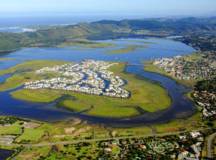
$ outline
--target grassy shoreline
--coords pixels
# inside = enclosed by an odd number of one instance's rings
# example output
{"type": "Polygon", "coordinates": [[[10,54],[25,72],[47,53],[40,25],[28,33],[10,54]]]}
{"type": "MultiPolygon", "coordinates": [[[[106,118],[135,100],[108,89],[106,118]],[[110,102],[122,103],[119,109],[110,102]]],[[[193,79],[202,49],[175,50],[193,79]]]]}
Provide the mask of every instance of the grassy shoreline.
{"type": "Polygon", "coordinates": [[[87,48],[105,48],[114,46],[114,44],[112,43],[101,42],[91,41],[84,39],[80,40],[76,40],[72,41],[64,42],[58,45],[58,47],[62,48],[63,47],[68,47],[73,46],[71,47],[75,46],[87,48]]]}
{"type": "Polygon", "coordinates": [[[150,72],[161,74],[161,75],[166,76],[174,80],[178,83],[182,84],[186,86],[191,87],[195,84],[195,81],[181,80],[178,79],[172,76],[166,72],[162,69],[152,64],[154,63],[151,61],[147,61],[145,62],[144,63],[144,70],[150,72]]]}

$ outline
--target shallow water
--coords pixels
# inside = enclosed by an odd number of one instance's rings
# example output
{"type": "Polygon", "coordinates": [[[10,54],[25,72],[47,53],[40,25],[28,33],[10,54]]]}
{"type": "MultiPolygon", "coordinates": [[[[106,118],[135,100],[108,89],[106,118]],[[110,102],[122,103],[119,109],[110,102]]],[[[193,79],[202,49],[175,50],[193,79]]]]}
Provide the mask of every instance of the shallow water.
{"type": "MultiPolygon", "coordinates": [[[[150,38],[152,39],[131,39],[109,40],[104,42],[111,42],[116,44],[116,47],[105,48],[97,49],[73,47],[61,48],[26,48],[16,52],[3,56],[3,58],[13,58],[13,61],[2,61],[0,64],[0,69],[4,69],[19,63],[29,60],[35,60],[42,59],[55,60],[78,61],[85,59],[91,59],[113,61],[128,62],[128,65],[125,70],[130,73],[132,73],[142,77],[161,84],[168,92],[172,99],[172,104],[168,109],[154,113],[144,113],[143,115],[135,117],[122,119],[106,118],[90,116],[79,113],[73,113],[65,109],[55,107],[54,103],[50,104],[32,103],[14,99],[10,95],[10,91],[0,92],[0,114],[5,115],[13,115],[21,117],[29,118],[47,121],[56,121],[74,117],[78,117],[94,123],[101,123],[114,126],[125,126],[140,125],[148,123],[154,123],[163,122],[177,118],[182,118],[193,114],[194,110],[193,103],[183,96],[188,90],[188,89],[169,78],[155,73],[151,73],[143,71],[143,60],[150,60],[154,58],[167,57],[189,54],[194,51],[194,49],[180,42],[164,39],[150,38]],[[150,42],[147,48],[140,48],[132,52],[123,54],[107,54],[108,51],[133,44],[138,45],[142,44],[146,45],[146,42],[150,42]]],[[[7,78],[7,77],[0,77],[0,82],[7,78]]]]}

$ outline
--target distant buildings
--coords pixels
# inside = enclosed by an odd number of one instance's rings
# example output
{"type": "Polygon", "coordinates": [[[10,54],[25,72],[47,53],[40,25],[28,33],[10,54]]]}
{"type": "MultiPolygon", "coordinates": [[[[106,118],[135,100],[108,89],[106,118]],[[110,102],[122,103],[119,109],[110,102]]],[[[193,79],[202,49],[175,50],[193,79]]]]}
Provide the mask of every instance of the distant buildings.
{"type": "Polygon", "coordinates": [[[197,160],[201,158],[201,152],[203,148],[204,144],[205,132],[198,131],[188,132],[182,133],[178,135],[172,135],[160,137],[137,138],[123,139],[106,141],[102,141],[96,144],[100,149],[101,155],[98,159],[105,159],[108,157],[115,159],[176,159],[181,160],[190,159],[197,160]]]}
{"type": "MultiPolygon", "coordinates": [[[[210,80],[215,78],[216,76],[216,54],[209,52],[206,51],[205,54],[199,54],[187,56],[178,56],[171,58],[164,58],[158,59],[153,62],[153,64],[160,68],[161,68],[171,76],[181,80],[193,80],[197,81],[204,80],[210,80]]],[[[200,91],[196,91],[196,89],[193,93],[193,97],[195,101],[198,106],[202,107],[202,110],[203,118],[208,119],[216,119],[216,91],[212,92],[206,91],[208,90],[200,91]]]]}
{"type": "Polygon", "coordinates": [[[108,71],[109,67],[116,63],[110,63],[103,61],[86,60],[80,63],[72,64],[66,64],[58,66],[52,67],[46,67],[36,71],[37,74],[41,74],[51,72],[55,73],[57,77],[55,78],[41,80],[30,82],[25,83],[24,88],[29,89],[40,89],[44,88],[51,89],[56,89],[72,91],[84,93],[88,94],[108,96],[111,97],[128,98],[130,93],[121,87],[125,85],[125,81],[118,76],[115,76],[112,71],[108,71]]]}
{"type": "Polygon", "coordinates": [[[183,56],[178,56],[171,58],[164,58],[158,59],[153,62],[153,64],[161,68],[167,72],[167,73],[176,78],[182,80],[197,80],[210,79],[215,76],[216,76],[216,56],[215,54],[211,54],[201,55],[202,54],[198,55],[194,59],[192,54],[191,58],[190,56],[187,57],[183,56]]]}

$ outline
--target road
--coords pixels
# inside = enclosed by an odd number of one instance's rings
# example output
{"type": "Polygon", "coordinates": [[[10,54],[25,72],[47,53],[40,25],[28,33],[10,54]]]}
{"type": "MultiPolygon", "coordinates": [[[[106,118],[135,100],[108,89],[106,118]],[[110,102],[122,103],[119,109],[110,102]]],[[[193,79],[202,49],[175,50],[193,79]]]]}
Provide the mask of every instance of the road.
{"type": "MultiPolygon", "coordinates": [[[[83,139],[67,141],[51,142],[44,142],[33,144],[15,144],[17,143],[9,144],[3,144],[6,146],[17,147],[21,146],[30,148],[33,147],[53,146],[56,145],[67,145],[81,143],[89,143],[102,141],[117,140],[123,139],[140,138],[145,138],[154,136],[155,137],[161,137],[165,136],[178,135],[182,133],[186,133],[190,131],[177,131],[179,132],[162,133],[148,134],[144,135],[128,136],[115,137],[105,138],[101,138],[87,139],[83,139]]],[[[209,136],[209,143],[207,144],[211,144],[210,147],[211,148],[212,143],[211,139],[213,139],[216,133],[213,136],[212,134],[210,138],[209,136]]],[[[205,128],[200,129],[195,130],[197,131],[201,131],[209,129],[209,128],[205,128]]]]}
{"type": "MultiPolygon", "coordinates": [[[[173,135],[177,135],[179,134],[189,132],[187,131],[180,131],[176,132],[164,133],[159,133],[153,134],[155,135],[150,134],[135,136],[124,136],[120,137],[106,138],[102,138],[88,139],[84,139],[68,141],[52,142],[46,142],[34,144],[19,144],[20,146],[29,147],[41,147],[46,146],[61,145],[65,145],[81,143],[89,143],[103,141],[116,140],[132,138],[145,138],[153,136],[158,137],[169,136],[173,135]]],[[[205,130],[203,129],[199,130],[196,131],[198,131],[205,130]]]]}
{"type": "Polygon", "coordinates": [[[213,153],[214,141],[216,137],[216,132],[212,134],[207,138],[207,157],[210,158],[214,158],[213,155],[214,157],[213,153]]]}
{"type": "MultiPolygon", "coordinates": [[[[114,138],[102,138],[88,139],[84,139],[68,141],[52,142],[41,143],[35,144],[19,144],[25,147],[38,147],[47,146],[60,145],[58,144],[65,145],[71,144],[84,143],[89,143],[101,141],[118,140],[122,139],[135,138],[144,138],[149,137],[154,135],[151,134],[147,134],[149,135],[132,136],[112,137],[114,138]]],[[[160,137],[172,135],[176,135],[181,133],[185,133],[185,131],[178,131],[180,132],[164,133],[160,134],[156,134],[153,136],[160,137]]]]}

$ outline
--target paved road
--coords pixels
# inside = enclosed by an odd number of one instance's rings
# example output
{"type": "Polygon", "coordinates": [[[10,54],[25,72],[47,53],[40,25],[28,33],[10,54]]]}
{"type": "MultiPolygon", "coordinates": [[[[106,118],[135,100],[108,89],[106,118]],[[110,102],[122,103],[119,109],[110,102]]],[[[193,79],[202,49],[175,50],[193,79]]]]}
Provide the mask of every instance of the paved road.
{"type": "Polygon", "coordinates": [[[212,134],[207,138],[207,157],[210,158],[214,158],[213,155],[214,139],[215,141],[216,136],[216,132],[212,134]]]}

